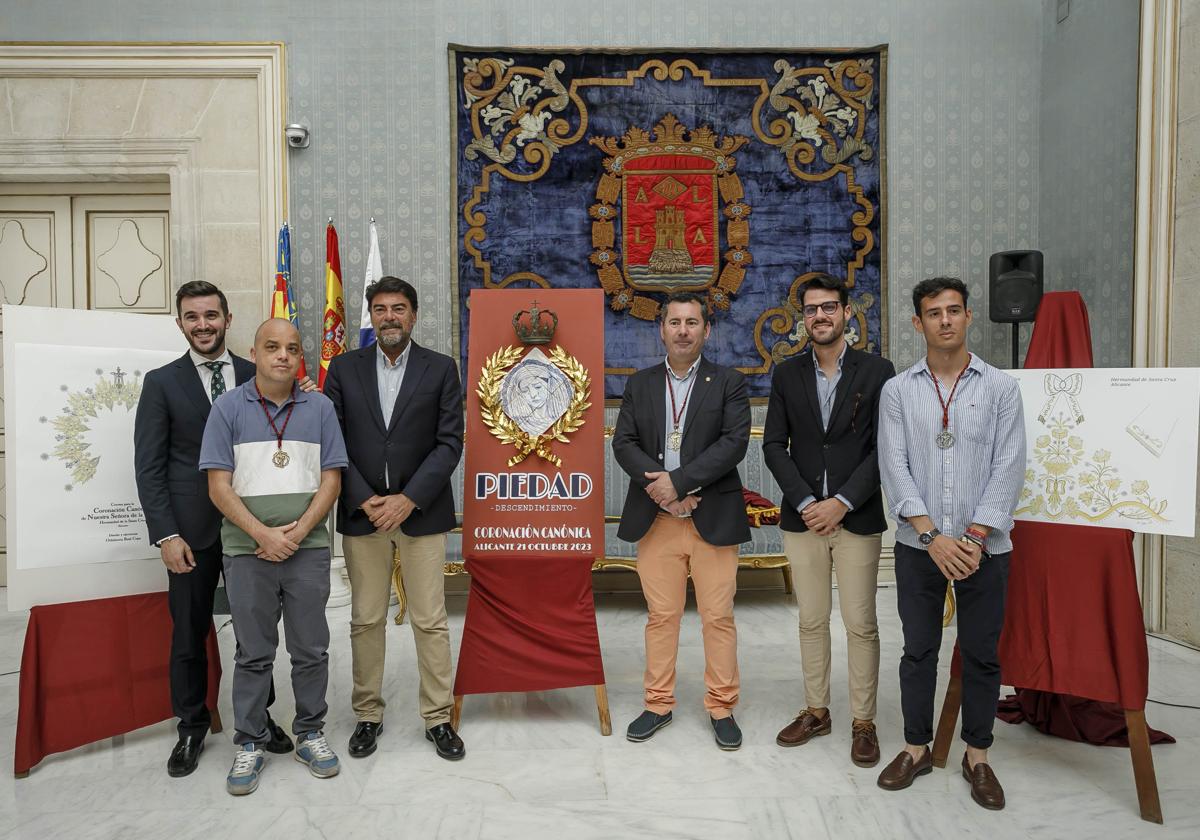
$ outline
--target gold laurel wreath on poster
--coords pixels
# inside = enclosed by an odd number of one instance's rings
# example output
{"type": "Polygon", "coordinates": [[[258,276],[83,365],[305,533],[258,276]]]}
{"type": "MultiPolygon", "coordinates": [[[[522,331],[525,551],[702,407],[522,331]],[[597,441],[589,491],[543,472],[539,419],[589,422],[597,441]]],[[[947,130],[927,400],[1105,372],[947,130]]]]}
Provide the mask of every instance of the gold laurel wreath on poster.
{"type": "Polygon", "coordinates": [[[553,441],[570,444],[569,436],[585,424],[584,413],[590,406],[590,376],[582,364],[559,346],[549,352],[548,359],[567,377],[573,388],[573,396],[565,412],[541,435],[531,435],[521,428],[504,412],[500,398],[501,389],[508,372],[524,355],[525,349],[519,346],[507,346],[490,355],[483,367],[477,391],[480,400],[482,420],[489,430],[502,444],[515,446],[517,453],[508,459],[507,466],[512,467],[534,453],[557,467],[562,467],[562,459],[551,451],[553,441]]]}

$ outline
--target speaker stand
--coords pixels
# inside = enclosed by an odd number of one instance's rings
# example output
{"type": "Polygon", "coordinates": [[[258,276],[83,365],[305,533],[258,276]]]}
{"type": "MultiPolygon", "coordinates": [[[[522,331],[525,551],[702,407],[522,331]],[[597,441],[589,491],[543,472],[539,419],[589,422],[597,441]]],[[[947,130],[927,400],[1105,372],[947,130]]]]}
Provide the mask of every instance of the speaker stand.
{"type": "Polygon", "coordinates": [[[1012,323],[1012,369],[1015,370],[1019,369],[1019,335],[1020,323],[1012,323]]]}

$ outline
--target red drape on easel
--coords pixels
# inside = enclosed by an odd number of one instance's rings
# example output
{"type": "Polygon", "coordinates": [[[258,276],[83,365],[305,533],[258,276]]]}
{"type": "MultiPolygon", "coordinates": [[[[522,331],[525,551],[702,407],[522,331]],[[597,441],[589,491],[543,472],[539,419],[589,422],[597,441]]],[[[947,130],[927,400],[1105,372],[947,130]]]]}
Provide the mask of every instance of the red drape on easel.
{"type": "MultiPolygon", "coordinates": [[[[1010,722],[1028,721],[1042,731],[1075,740],[1126,746],[1123,709],[1144,710],[1148,689],[1148,655],[1135,572],[1131,532],[1127,530],[1017,521],[1012,534],[1013,548],[1005,618],[999,649],[1003,683],[1019,687],[1016,695],[1003,703],[998,716],[1010,722]]],[[[1040,304],[1024,367],[1029,368],[1089,368],[1093,366],[1090,329],[1086,307],[1078,291],[1046,293],[1040,304]]],[[[1170,739],[1152,730],[1152,741],[1170,739]]]]}
{"type": "Polygon", "coordinates": [[[547,690],[585,685],[601,685],[605,681],[593,603],[590,559],[492,558],[467,561],[471,582],[454,689],[456,695],[547,690]]]}
{"type": "MultiPolygon", "coordinates": [[[[172,624],[165,592],[33,607],[29,616],[21,664],[14,772],[24,774],[49,754],[63,752],[173,717],[169,684],[169,659],[172,624]]],[[[216,708],[221,675],[220,657],[214,629],[208,637],[208,707],[216,708]]]]}

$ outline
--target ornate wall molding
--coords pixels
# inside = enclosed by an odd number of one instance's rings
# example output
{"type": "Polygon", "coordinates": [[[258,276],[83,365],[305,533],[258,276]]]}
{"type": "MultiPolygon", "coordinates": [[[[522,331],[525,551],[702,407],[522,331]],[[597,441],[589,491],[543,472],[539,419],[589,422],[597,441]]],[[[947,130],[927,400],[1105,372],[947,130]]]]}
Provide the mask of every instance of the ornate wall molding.
{"type": "MultiPolygon", "coordinates": [[[[1173,269],[1175,168],[1177,128],[1178,43],[1180,12],[1180,0],[1142,0],[1138,97],[1137,187],[1132,364],[1136,367],[1169,366],[1170,302],[1173,269]]],[[[1148,630],[1162,631],[1165,619],[1165,568],[1166,540],[1160,536],[1140,535],[1135,541],[1144,618],[1148,630]]]]}
{"type": "MultiPolygon", "coordinates": [[[[282,126],[286,123],[285,50],[283,43],[242,43],[0,42],[0,79],[252,79],[257,91],[257,126],[252,137],[258,174],[261,270],[257,271],[255,287],[263,315],[269,311],[271,287],[268,281],[275,269],[275,234],[286,215],[286,163],[282,126]]],[[[139,138],[33,137],[0,140],[0,178],[27,180],[77,180],[81,177],[142,179],[165,176],[171,180],[172,266],[176,278],[203,277],[200,188],[197,184],[197,153],[206,139],[184,134],[160,139],[139,138]]]]}

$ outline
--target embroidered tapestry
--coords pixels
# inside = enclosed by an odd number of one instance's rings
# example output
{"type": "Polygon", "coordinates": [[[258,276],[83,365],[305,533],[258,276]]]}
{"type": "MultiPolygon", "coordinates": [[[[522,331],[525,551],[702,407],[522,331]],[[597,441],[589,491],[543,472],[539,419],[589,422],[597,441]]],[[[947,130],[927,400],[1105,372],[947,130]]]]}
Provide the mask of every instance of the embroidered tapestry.
{"type": "Polygon", "coordinates": [[[878,353],[886,346],[884,231],[884,102],[886,50],[656,51],[482,49],[451,46],[455,272],[459,348],[465,371],[469,292],[476,288],[602,288],[606,295],[604,397],[618,400],[628,374],[662,360],[664,353],[654,322],[668,292],[687,289],[704,296],[714,320],[706,356],[747,374],[751,397],[767,397],[772,367],[803,349],[807,339],[799,309],[798,287],[818,271],[847,279],[854,314],[846,335],[854,347],[878,353]]]}

